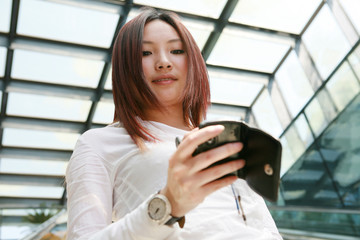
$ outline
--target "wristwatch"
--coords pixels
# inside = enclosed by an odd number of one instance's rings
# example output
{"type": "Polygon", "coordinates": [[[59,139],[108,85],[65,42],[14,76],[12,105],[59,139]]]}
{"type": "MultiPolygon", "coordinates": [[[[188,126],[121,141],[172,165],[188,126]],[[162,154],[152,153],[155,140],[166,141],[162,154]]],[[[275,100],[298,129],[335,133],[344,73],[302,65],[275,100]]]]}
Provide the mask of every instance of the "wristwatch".
{"type": "Polygon", "coordinates": [[[185,217],[173,217],[171,214],[171,205],[167,197],[161,194],[156,194],[149,200],[148,205],[148,214],[151,220],[159,224],[160,225],[172,225],[177,222],[183,219],[185,217]]]}

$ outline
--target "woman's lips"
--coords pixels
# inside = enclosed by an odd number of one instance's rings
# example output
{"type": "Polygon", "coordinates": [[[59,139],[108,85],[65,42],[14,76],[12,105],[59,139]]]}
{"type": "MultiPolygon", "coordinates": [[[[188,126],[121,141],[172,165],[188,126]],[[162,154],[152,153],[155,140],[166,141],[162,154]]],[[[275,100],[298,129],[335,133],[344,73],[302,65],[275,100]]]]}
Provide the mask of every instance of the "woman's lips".
{"type": "Polygon", "coordinates": [[[154,83],[165,82],[171,81],[175,81],[175,79],[171,78],[163,78],[165,79],[161,79],[153,80],[154,83]]]}
{"type": "Polygon", "coordinates": [[[177,80],[176,77],[170,74],[165,74],[167,75],[162,75],[157,77],[152,80],[153,83],[160,84],[168,84],[172,82],[177,80]]]}

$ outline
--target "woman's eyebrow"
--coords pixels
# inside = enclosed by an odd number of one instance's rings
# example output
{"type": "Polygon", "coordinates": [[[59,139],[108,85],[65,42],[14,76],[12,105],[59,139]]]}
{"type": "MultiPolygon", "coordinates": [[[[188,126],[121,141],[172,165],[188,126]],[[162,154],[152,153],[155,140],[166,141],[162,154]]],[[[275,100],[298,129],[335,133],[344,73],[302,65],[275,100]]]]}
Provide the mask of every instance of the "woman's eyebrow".
{"type": "MultiPolygon", "coordinates": [[[[181,43],[181,39],[179,38],[175,38],[177,39],[172,39],[166,42],[169,43],[176,42],[180,41],[181,43]]],[[[143,40],[143,44],[154,44],[154,42],[152,41],[147,40],[143,40]]]]}

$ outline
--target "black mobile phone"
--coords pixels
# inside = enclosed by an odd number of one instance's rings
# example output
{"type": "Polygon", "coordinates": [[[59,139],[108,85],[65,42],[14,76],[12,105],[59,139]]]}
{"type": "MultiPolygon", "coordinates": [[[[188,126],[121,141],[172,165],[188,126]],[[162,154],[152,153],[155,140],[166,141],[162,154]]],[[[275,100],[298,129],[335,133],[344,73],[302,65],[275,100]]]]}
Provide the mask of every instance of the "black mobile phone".
{"type": "MultiPolygon", "coordinates": [[[[204,122],[200,124],[199,128],[203,128],[212,125],[222,125],[225,127],[224,131],[215,137],[198,146],[193,155],[194,156],[198,154],[231,142],[242,142],[244,146],[241,151],[215,163],[211,166],[238,159],[244,159],[246,163],[243,168],[233,173],[231,173],[240,178],[245,179],[250,187],[259,194],[268,200],[273,201],[277,200],[280,177],[280,171],[282,147],[280,141],[269,134],[259,129],[250,127],[246,123],[239,121],[214,121],[210,122],[204,122]]],[[[177,146],[180,142],[177,138],[177,146]]]]}

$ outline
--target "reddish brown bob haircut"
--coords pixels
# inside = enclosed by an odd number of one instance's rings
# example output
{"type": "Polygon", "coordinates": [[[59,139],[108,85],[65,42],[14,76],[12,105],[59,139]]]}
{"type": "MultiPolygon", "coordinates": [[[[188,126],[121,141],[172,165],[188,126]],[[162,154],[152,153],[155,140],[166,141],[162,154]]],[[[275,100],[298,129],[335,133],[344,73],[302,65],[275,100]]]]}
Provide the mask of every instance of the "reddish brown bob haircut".
{"type": "Polygon", "coordinates": [[[153,141],[157,139],[139,122],[145,119],[143,109],[150,106],[162,110],[161,104],[150,89],[145,80],[142,65],[142,47],[144,27],[149,22],[157,19],[165,22],[172,26],[179,35],[183,43],[188,60],[188,73],[184,93],[182,94],[184,121],[190,128],[197,127],[201,121],[205,119],[207,107],[210,103],[210,92],[208,76],[206,65],[199,49],[195,41],[190,33],[180,21],[179,17],[175,13],[159,11],[151,8],[144,10],[136,17],[122,27],[116,39],[113,50],[112,61],[112,75],[113,95],[115,107],[114,121],[118,121],[122,124],[136,144],[138,145],[145,141],[153,141]]]}

